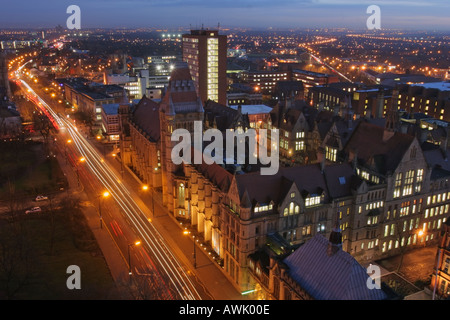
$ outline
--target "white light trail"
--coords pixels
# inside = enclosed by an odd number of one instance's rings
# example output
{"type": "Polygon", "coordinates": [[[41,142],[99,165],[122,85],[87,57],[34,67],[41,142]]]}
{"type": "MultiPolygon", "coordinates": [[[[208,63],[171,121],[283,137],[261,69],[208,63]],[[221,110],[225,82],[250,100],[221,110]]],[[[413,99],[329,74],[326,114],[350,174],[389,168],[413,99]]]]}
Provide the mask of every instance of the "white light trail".
{"type": "Polygon", "coordinates": [[[156,229],[147,219],[145,214],[135,201],[123,183],[119,183],[120,180],[114,172],[107,164],[98,152],[78,131],[74,124],[61,115],[55,113],[51,107],[34,92],[34,91],[25,81],[21,80],[21,83],[31,92],[48,111],[56,121],[60,124],[61,128],[66,128],[68,133],[80,153],[85,159],[93,175],[95,175],[112,196],[128,220],[132,224],[140,239],[145,244],[167,276],[176,291],[183,300],[196,300],[201,298],[190,278],[186,273],[183,267],[178,260],[167,246],[165,241],[162,236],[156,229]]]}

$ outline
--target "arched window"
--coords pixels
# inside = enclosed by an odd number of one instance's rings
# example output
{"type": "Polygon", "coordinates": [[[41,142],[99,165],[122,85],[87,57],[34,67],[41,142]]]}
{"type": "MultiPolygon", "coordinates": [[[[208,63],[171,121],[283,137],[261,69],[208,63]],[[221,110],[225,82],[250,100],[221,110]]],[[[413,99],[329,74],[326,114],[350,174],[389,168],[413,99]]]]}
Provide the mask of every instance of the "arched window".
{"type": "Polygon", "coordinates": [[[294,212],[294,202],[290,202],[289,207],[289,214],[293,214],[294,212]]]}

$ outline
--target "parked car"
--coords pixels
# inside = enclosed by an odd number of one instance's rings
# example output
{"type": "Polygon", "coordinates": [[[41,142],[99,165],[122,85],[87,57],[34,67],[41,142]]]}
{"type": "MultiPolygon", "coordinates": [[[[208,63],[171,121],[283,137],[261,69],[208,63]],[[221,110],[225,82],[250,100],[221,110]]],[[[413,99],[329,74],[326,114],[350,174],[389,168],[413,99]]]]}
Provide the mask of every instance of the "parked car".
{"type": "Polygon", "coordinates": [[[35,199],[35,201],[41,201],[48,200],[48,197],[40,195],[38,195],[35,199]]]}
{"type": "Polygon", "coordinates": [[[37,213],[42,211],[43,210],[39,207],[34,207],[30,209],[25,212],[26,214],[37,213]]]}

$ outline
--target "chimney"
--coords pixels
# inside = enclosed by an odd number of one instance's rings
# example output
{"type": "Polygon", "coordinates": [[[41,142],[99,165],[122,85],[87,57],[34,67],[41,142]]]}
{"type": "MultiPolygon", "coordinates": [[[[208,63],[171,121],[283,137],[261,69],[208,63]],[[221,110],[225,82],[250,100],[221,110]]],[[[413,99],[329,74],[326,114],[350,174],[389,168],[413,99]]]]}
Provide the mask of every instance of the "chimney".
{"type": "Polygon", "coordinates": [[[338,211],[336,214],[336,220],[335,225],[330,234],[328,247],[327,250],[327,256],[331,256],[335,254],[342,249],[342,235],[341,230],[339,227],[339,220],[338,211]]]}

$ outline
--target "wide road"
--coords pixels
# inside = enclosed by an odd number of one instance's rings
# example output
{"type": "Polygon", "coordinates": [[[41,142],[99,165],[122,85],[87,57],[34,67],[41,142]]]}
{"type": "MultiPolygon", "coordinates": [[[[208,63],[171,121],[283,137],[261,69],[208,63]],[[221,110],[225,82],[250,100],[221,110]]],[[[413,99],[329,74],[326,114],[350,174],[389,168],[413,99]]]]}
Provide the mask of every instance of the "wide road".
{"type": "MultiPolygon", "coordinates": [[[[60,136],[67,137],[71,140],[71,145],[75,146],[81,158],[89,170],[90,174],[99,181],[104,190],[98,190],[100,198],[103,191],[107,191],[119,208],[123,219],[127,221],[134,234],[122,246],[121,251],[124,256],[129,255],[131,245],[135,240],[139,240],[143,250],[139,250],[140,257],[135,257],[139,266],[145,265],[146,267],[141,269],[141,273],[152,274],[152,285],[157,285],[167,292],[164,299],[185,300],[201,300],[204,293],[200,294],[197,288],[202,287],[194,279],[188,270],[172,252],[162,235],[156,229],[143,210],[138,204],[139,200],[134,192],[130,192],[113,169],[107,163],[102,156],[83,135],[69,118],[57,112],[43,99],[33,89],[25,80],[19,79],[20,84],[26,91],[28,95],[49,117],[54,125],[60,130],[60,136]]],[[[116,227],[114,232],[121,232],[122,228],[112,218],[112,222],[116,227]]],[[[139,272],[136,266],[133,271],[139,272]]],[[[103,219],[100,213],[100,221],[103,219]]]]}

